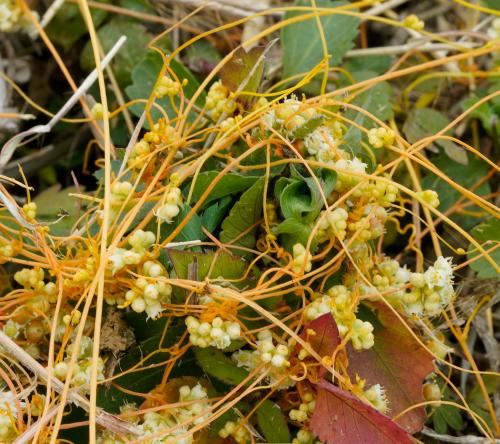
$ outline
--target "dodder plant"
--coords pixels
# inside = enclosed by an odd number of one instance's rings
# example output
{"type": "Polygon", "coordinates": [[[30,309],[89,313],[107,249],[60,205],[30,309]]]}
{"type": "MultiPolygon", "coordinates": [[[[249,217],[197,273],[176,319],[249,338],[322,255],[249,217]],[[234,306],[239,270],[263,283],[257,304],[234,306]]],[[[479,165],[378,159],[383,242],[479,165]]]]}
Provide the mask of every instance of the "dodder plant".
{"type": "MultiPolygon", "coordinates": [[[[72,194],[84,207],[70,232],[54,234],[58,226],[37,223],[38,205],[29,199],[19,212],[12,203],[2,212],[1,253],[9,279],[1,300],[4,358],[1,372],[6,384],[1,407],[0,440],[7,443],[34,434],[43,442],[55,441],[63,428],[71,428],[70,401],[87,410],[91,442],[199,443],[203,442],[408,443],[430,415],[448,419],[466,412],[476,433],[492,439],[500,433],[486,379],[495,373],[480,370],[467,343],[471,322],[481,305],[473,309],[465,325],[457,305],[457,270],[471,264],[482,276],[498,272],[493,242],[498,213],[489,196],[475,194],[484,179],[466,186],[444,166],[435,165],[426,149],[432,144],[443,150],[435,161],[472,163],[479,157],[487,170],[497,167],[477,149],[449,133],[500,94],[496,91],[481,98],[451,122],[440,125],[431,109],[420,106],[403,127],[392,106],[392,88],[408,77],[413,83],[404,91],[407,99],[421,73],[450,74],[442,67],[486,57],[487,68],[495,68],[489,55],[499,48],[497,41],[469,50],[423,30],[417,17],[407,17],[403,23],[357,12],[355,4],[324,7],[328,2],[284,8],[286,18],[246,43],[263,42],[281,29],[284,80],[266,88],[266,64],[274,43],[232,50],[200,84],[175,58],[197,40],[239,24],[231,24],[196,37],[168,55],[155,46],[132,74],[135,111],[144,115],[126,150],[111,147],[108,122],[123,110],[108,114],[105,85],[100,73],[101,102],[91,110],[104,131],[104,165],[97,173],[100,185],[93,195],[72,194]],[[354,42],[360,18],[410,28],[459,50],[456,54],[419,64],[408,54],[393,63],[386,73],[335,67],[354,42]],[[453,374],[463,373],[474,383],[484,408],[474,409],[457,386],[453,374]],[[140,97],[141,71],[161,60],[161,67],[149,97],[140,97]],[[481,220],[456,221],[455,212],[471,206],[484,223],[471,234],[469,228],[481,220]],[[462,240],[456,250],[439,226],[447,225],[462,240]],[[440,190],[460,196],[450,204],[440,190]],[[461,259],[469,243],[469,261],[461,259]]],[[[88,23],[95,51],[95,29],[88,23]]]]}

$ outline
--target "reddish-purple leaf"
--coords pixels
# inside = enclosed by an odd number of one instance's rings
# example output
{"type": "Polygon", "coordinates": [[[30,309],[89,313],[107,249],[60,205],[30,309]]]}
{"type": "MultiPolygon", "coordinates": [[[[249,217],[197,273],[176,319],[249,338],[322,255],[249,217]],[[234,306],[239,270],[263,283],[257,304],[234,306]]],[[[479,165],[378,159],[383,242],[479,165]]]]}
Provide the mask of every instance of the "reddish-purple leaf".
{"type": "MultiPolygon", "coordinates": [[[[326,313],[305,325],[300,336],[303,340],[308,342],[317,354],[322,357],[331,357],[340,344],[341,340],[337,326],[333,317],[330,313],[326,313]]],[[[324,366],[319,369],[318,377],[322,377],[326,374],[327,370],[324,366]]],[[[296,354],[302,347],[299,343],[295,350],[296,354]]]]}
{"type": "Polygon", "coordinates": [[[309,424],[311,431],[321,440],[328,444],[413,444],[412,439],[398,424],[369,405],[363,402],[354,396],[322,379],[316,386],[318,390],[315,409],[309,424]]]}
{"type": "MultiPolygon", "coordinates": [[[[422,389],[424,379],[434,369],[432,356],[417,342],[393,312],[383,304],[377,304],[378,318],[379,322],[374,325],[375,344],[370,350],[356,351],[349,345],[347,348],[349,366],[348,371],[352,380],[357,374],[366,381],[367,387],[379,383],[385,390],[390,409],[389,414],[393,418],[409,407],[424,401],[422,389]]],[[[408,433],[414,433],[421,429],[426,419],[426,413],[423,407],[413,409],[396,420],[408,433]]]]}

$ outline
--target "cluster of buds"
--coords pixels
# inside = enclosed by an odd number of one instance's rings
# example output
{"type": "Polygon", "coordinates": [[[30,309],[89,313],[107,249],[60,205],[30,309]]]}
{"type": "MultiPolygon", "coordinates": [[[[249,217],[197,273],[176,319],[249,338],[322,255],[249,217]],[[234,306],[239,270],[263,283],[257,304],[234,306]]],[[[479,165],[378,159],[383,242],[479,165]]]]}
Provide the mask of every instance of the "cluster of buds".
{"type": "Polygon", "coordinates": [[[410,29],[417,31],[421,31],[424,29],[425,25],[424,21],[418,18],[418,16],[414,14],[412,14],[405,17],[402,23],[403,25],[404,26],[410,29]]]}
{"type": "MultiPolygon", "coordinates": [[[[146,412],[144,416],[143,422],[138,425],[140,431],[143,438],[156,433],[160,430],[163,430],[176,427],[176,421],[169,416],[154,412],[146,412]]],[[[178,427],[174,430],[161,438],[155,438],[151,440],[145,440],[144,442],[171,444],[193,444],[193,435],[187,434],[188,430],[187,427],[178,427]],[[181,438],[182,434],[187,436],[181,438]]]]}
{"type": "Polygon", "coordinates": [[[342,131],[338,123],[332,128],[325,126],[321,126],[317,128],[305,137],[303,141],[305,147],[309,155],[314,157],[318,162],[328,163],[333,161],[345,153],[338,149],[339,140],[342,135],[342,131]]]}
{"type": "Polygon", "coordinates": [[[155,87],[154,92],[155,97],[159,99],[166,96],[173,97],[179,94],[183,86],[187,85],[187,79],[184,79],[182,83],[178,81],[173,80],[167,76],[163,76],[155,87]]]}
{"type": "Polygon", "coordinates": [[[301,428],[297,433],[296,437],[292,440],[292,444],[323,444],[321,441],[317,440],[310,430],[309,430],[305,428],[301,428]]]}
{"type": "Polygon", "coordinates": [[[167,223],[171,223],[175,217],[179,214],[180,210],[180,206],[182,202],[182,197],[181,190],[177,187],[173,186],[169,186],[166,193],[165,197],[164,202],[157,210],[155,214],[159,220],[163,221],[167,223]]]}
{"type": "Polygon", "coordinates": [[[366,164],[356,157],[352,159],[341,158],[333,164],[337,171],[337,181],[335,187],[336,191],[342,192],[351,189],[361,181],[366,173],[366,164]]]}
{"type": "Polygon", "coordinates": [[[232,354],[232,358],[238,367],[243,367],[250,371],[252,371],[260,365],[265,364],[268,374],[268,378],[272,384],[279,384],[279,388],[283,389],[294,385],[294,381],[286,376],[286,371],[290,364],[288,359],[290,355],[291,346],[282,344],[274,344],[271,331],[265,330],[258,333],[257,347],[254,351],[244,350],[240,350],[232,354]]]}
{"type": "Polygon", "coordinates": [[[219,431],[218,434],[221,438],[225,439],[231,436],[235,440],[237,444],[247,444],[250,440],[250,434],[246,427],[239,421],[236,422],[232,421],[227,421],[224,425],[219,431]]]}
{"type": "Polygon", "coordinates": [[[241,335],[241,330],[240,326],[237,322],[225,321],[221,317],[216,317],[210,322],[201,322],[196,318],[192,316],[188,316],[185,321],[187,329],[190,335],[190,342],[194,345],[203,348],[211,346],[221,349],[224,349],[230,346],[232,340],[240,339],[241,335]]]}
{"type": "Polygon", "coordinates": [[[145,140],[141,140],[135,144],[132,148],[128,160],[128,165],[132,168],[139,169],[143,167],[146,163],[147,159],[151,152],[151,148],[149,143],[145,140]]]}
{"type": "Polygon", "coordinates": [[[384,233],[386,220],[387,220],[387,211],[383,207],[376,205],[366,205],[363,210],[363,215],[359,220],[350,222],[347,227],[349,232],[353,234],[357,232],[356,241],[362,243],[380,237],[384,233]]]}
{"type": "MultiPolygon", "coordinates": [[[[77,354],[77,360],[73,368],[73,372],[71,380],[71,386],[80,388],[86,391],[90,390],[92,368],[97,366],[97,381],[104,381],[104,361],[99,357],[94,361],[92,357],[92,346],[93,342],[91,338],[87,336],[82,336],[77,354]]],[[[54,371],[55,376],[62,380],[66,380],[69,370],[70,360],[73,353],[74,353],[75,343],[73,342],[67,347],[65,360],[55,364],[54,371]]]]}
{"type": "Polygon", "coordinates": [[[168,278],[168,274],[164,267],[159,263],[155,261],[146,261],[142,266],[142,270],[144,277],[140,277],[136,279],[134,287],[126,292],[125,296],[126,304],[130,304],[132,310],[138,313],[146,312],[149,318],[155,319],[163,310],[163,304],[167,304],[171,302],[172,287],[160,278],[168,278]]]}
{"type": "Polygon", "coordinates": [[[266,113],[263,117],[264,124],[269,128],[282,129],[286,135],[292,135],[301,127],[310,121],[310,120],[320,118],[321,116],[315,108],[305,105],[294,97],[285,100],[274,109],[266,113]]]}
{"type": "Polygon", "coordinates": [[[110,194],[110,198],[111,212],[113,217],[115,216],[123,204],[130,198],[133,193],[133,186],[130,182],[124,181],[122,182],[114,182],[111,186],[110,194]]]}
{"type": "Polygon", "coordinates": [[[34,221],[36,217],[37,209],[37,204],[34,202],[31,202],[24,204],[22,208],[26,220],[30,221],[34,221]]]}
{"type": "Polygon", "coordinates": [[[358,304],[355,295],[342,285],[336,285],[328,290],[326,295],[318,295],[316,299],[305,309],[304,315],[307,320],[313,320],[326,313],[331,313],[335,320],[340,333],[342,337],[347,335],[351,341],[354,348],[358,350],[371,348],[374,344],[373,327],[370,322],[357,319],[355,314],[357,309],[358,304]]]}
{"type": "Polygon", "coordinates": [[[7,241],[3,239],[0,239],[0,257],[6,258],[10,258],[15,256],[17,254],[18,246],[16,242],[17,241],[7,241]]]}
{"type": "MultiPolygon", "coordinates": [[[[17,32],[22,30],[29,32],[33,29],[33,25],[28,16],[23,10],[18,1],[14,0],[0,0],[0,32],[17,32]]],[[[30,12],[37,17],[37,13],[34,11],[30,12]]]]}
{"type": "Polygon", "coordinates": [[[433,208],[437,208],[438,207],[440,203],[438,193],[433,190],[423,190],[423,191],[416,193],[417,197],[429,205],[433,208]]]}
{"type": "Polygon", "coordinates": [[[453,271],[450,263],[451,259],[440,256],[424,273],[413,273],[405,267],[401,267],[397,261],[388,259],[378,264],[372,274],[372,287],[362,286],[363,292],[368,295],[383,291],[392,290],[388,294],[387,299],[395,308],[409,315],[420,315],[435,316],[440,314],[441,310],[449,304],[454,294],[453,285],[453,271]],[[408,290],[400,288],[406,284],[412,285],[408,290]]]}
{"type": "Polygon", "coordinates": [[[289,416],[291,420],[298,422],[304,422],[308,421],[309,417],[314,411],[316,403],[311,393],[307,393],[304,397],[304,402],[299,405],[298,409],[291,409],[289,412],[289,416]]]}
{"type": "Polygon", "coordinates": [[[170,125],[168,121],[164,118],[160,118],[154,125],[151,130],[145,134],[142,140],[150,144],[157,145],[157,148],[165,148],[174,145],[178,139],[178,135],[176,129],[170,125]]]}
{"type": "Polygon", "coordinates": [[[375,148],[380,148],[392,145],[394,144],[395,137],[395,133],[391,130],[384,127],[379,127],[377,128],[373,128],[368,131],[368,139],[370,144],[375,148]]]}
{"type": "Polygon", "coordinates": [[[109,258],[109,260],[112,266],[112,273],[113,275],[128,265],[138,265],[144,258],[148,249],[152,247],[156,240],[155,234],[149,231],[137,230],[129,237],[129,244],[132,248],[129,250],[121,248],[116,248],[113,253],[109,258]]]}
{"type": "Polygon", "coordinates": [[[222,131],[229,131],[235,128],[243,118],[242,115],[238,115],[234,117],[228,117],[221,122],[219,126],[222,131]]]}
{"type": "Polygon", "coordinates": [[[237,106],[234,98],[232,98],[228,88],[223,85],[221,81],[217,81],[211,85],[206,98],[206,108],[211,119],[216,121],[224,114],[230,116],[232,116],[235,111],[237,106]]]}
{"type": "Polygon", "coordinates": [[[27,308],[29,309],[37,315],[41,313],[47,313],[50,307],[50,303],[55,303],[57,299],[57,285],[53,282],[44,282],[44,271],[38,267],[34,268],[25,268],[15,273],[14,280],[27,290],[34,293],[36,293],[25,302],[25,307],[19,307],[20,310],[27,308]]]}
{"type": "MultiPolygon", "coordinates": [[[[142,421],[136,424],[142,442],[168,444],[191,444],[194,442],[193,437],[186,426],[178,427],[178,423],[191,422],[196,425],[204,422],[209,415],[200,415],[210,407],[206,390],[199,383],[192,388],[186,385],[179,388],[179,401],[190,404],[183,407],[177,407],[169,410],[163,413],[151,412],[146,412],[143,417],[142,421]],[[174,429],[167,434],[156,438],[148,439],[149,436],[156,434],[160,430],[167,430],[174,429]]],[[[127,441],[124,441],[114,434],[108,431],[100,433],[97,439],[97,443],[102,444],[121,444],[137,438],[136,436],[127,436],[127,441]]]]}
{"type": "Polygon", "coordinates": [[[432,267],[431,265],[424,273],[411,273],[408,280],[413,285],[413,289],[405,293],[403,301],[407,312],[410,314],[434,316],[439,315],[442,309],[446,307],[450,302],[454,294],[453,285],[453,271],[450,263],[452,259],[439,256],[432,267]]]}
{"type": "Polygon", "coordinates": [[[50,331],[49,325],[47,323],[44,318],[36,318],[24,323],[19,323],[11,319],[8,320],[3,327],[3,330],[5,334],[13,339],[19,339],[22,337],[30,344],[38,344],[44,340],[46,336],[50,331]]]}
{"type": "Polygon", "coordinates": [[[337,208],[330,211],[322,211],[319,217],[320,222],[319,223],[317,235],[319,242],[323,242],[333,237],[342,241],[346,238],[346,233],[348,214],[344,208],[337,208]]]}
{"type": "Polygon", "coordinates": [[[199,383],[192,388],[187,385],[179,387],[179,402],[191,402],[189,405],[182,407],[175,408],[171,413],[179,423],[188,421],[193,417],[193,424],[197,425],[205,422],[209,415],[209,407],[207,392],[199,383]],[[205,415],[201,415],[204,411],[208,411],[205,415]]]}
{"type": "Polygon", "coordinates": [[[302,244],[298,243],[293,246],[293,252],[292,271],[297,274],[300,273],[307,272],[311,271],[312,267],[312,255],[305,248],[302,244]]]}

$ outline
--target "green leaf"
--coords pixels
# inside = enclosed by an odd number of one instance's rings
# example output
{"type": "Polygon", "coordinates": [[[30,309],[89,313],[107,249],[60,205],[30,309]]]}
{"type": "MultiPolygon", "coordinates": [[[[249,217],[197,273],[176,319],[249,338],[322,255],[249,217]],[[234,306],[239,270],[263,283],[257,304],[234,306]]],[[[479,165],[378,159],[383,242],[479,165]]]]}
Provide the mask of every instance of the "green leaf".
{"type": "MultiPolygon", "coordinates": [[[[88,32],[87,27],[81,16],[79,8],[76,4],[64,3],[58,10],[56,14],[46,28],[47,33],[52,41],[62,46],[66,52],[84,35],[88,32]]],[[[92,21],[97,29],[108,15],[107,11],[95,8],[91,10],[92,21]]],[[[111,3],[108,1],[102,1],[99,3],[111,3]]]]}
{"type": "MultiPolygon", "coordinates": [[[[450,160],[446,155],[442,154],[432,159],[435,167],[454,181],[469,190],[481,179],[485,177],[489,170],[488,166],[485,162],[478,158],[469,156],[467,166],[450,160]]],[[[453,188],[447,183],[432,173],[428,173],[422,180],[422,188],[435,190],[439,195],[440,202],[439,211],[444,212],[453,206],[461,196],[461,193],[453,188]]],[[[450,217],[456,222],[466,229],[470,228],[479,222],[477,214],[487,215],[485,212],[476,206],[467,207],[467,214],[454,214],[450,217]]],[[[485,182],[475,189],[474,193],[480,196],[491,193],[490,185],[485,182]]]]}
{"type": "MultiPolygon", "coordinates": [[[[198,214],[193,214],[190,219],[178,235],[174,239],[175,242],[181,242],[204,239],[205,235],[203,233],[201,220],[198,214]]],[[[173,232],[176,227],[183,221],[191,210],[190,206],[186,204],[182,204],[179,213],[172,223],[168,224],[166,223],[162,223],[160,231],[160,238],[162,241],[173,232]]],[[[156,221],[152,221],[148,226],[148,230],[155,232],[156,230],[156,221]]]]}
{"type": "MultiPolygon", "coordinates": [[[[362,93],[353,100],[353,103],[383,121],[389,120],[393,115],[393,110],[391,105],[394,92],[389,83],[382,82],[375,85],[362,93]]],[[[352,152],[357,155],[363,152],[360,143],[362,138],[362,134],[360,130],[354,126],[351,126],[344,137],[345,142],[348,144],[352,152]]],[[[374,126],[373,121],[363,114],[349,109],[345,116],[354,121],[357,125],[369,128],[374,126]]]]}
{"type": "Polygon", "coordinates": [[[258,426],[266,439],[266,443],[287,443],[291,442],[290,433],[287,422],[280,408],[274,403],[269,400],[266,400],[261,403],[256,412],[258,426]]]}
{"type": "MultiPolygon", "coordinates": [[[[278,234],[282,235],[280,240],[284,248],[291,252],[294,244],[299,243],[306,245],[311,234],[312,226],[294,218],[287,218],[272,230],[274,234],[278,234]]],[[[314,251],[316,247],[316,243],[313,238],[311,245],[311,251],[314,251]]]]}
{"type": "Polygon", "coordinates": [[[55,222],[62,214],[66,215],[58,222],[49,226],[52,234],[58,236],[64,236],[69,235],[72,228],[78,218],[79,208],[78,200],[74,197],[69,196],[69,193],[76,193],[78,190],[74,186],[60,190],[60,185],[56,184],[40,193],[34,200],[37,205],[37,221],[49,223],[55,222]]]}
{"type": "MultiPolygon", "coordinates": [[[[450,123],[449,119],[445,115],[438,111],[430,108],[418,108],[409,114],[403,128],[409,142],[413,144],[426,137],[436,134],[450,123]]],[[[468,161],[467,153],[463,148],[448,140],[439,139],[434,143],[441,147],[449,158],[461,164],[466,165],[468,161]]],[[[444,135],[450,135],[452,131],[448,131],[444,135]]]]}
{"type": "MultiPolygon", "coordinates": [[[[153,89],[163,65],[163,60],[157,52],[149,51],[141,62],[132,70],[132,84],[125,88],[126,93],[130,99],[140,99],[147,100],[153,92],[153,89]]],[[[199,87],[199,83],[190,71],[181,63],[175,60],[170,60],[170,67],[180,80],[187,79],[188,83],[184,88],[184,93],[189,99],[199,87]]],[[[175,118],[177,115],[171,104],[169,96],[161,99],[157,99],[155,103],[162,107],[170,118],[175,118]]],[[[145,104],[136,104],[131,107],[132,112],[139,117],[144,110],[145,104]]],[[[162,115],[157,109],[151,108],[150,112],[154,121],[158,120],[162,115]]],[[[197,103],[204,103],[206,94],[202,93],[197,103]]],[[[175,103],[179,106],[179,100],[175,97],[175,103]]],[[[190,114],[190,119],[194,117],[194,114],[190,114]]]]}
{"type": "Polygon", "coordinates": [[[371,77],[385,73],[389,69],[393,59],[391,56],[377,55],[371,55],[369,56],[363,56],[350,58],[345,62],[344,67],[355,76],[356,80],[360,81],[359,80],[358,72],[367,72],[371,73],[371,77]]]}
{"type": "MultiPolygon", "coordinates": [[[[300,22],[294,23],[283,28],[281,38],[283,49],[283,77],[286,78],[294,75],[307,73],[319,63],[324,57],[318,26],[315,17],[300,22]]],[[[347,51],[353,46],[353,42],[358,32],[359,18],[336,14],[332,11],[332,15],[324,16],[320,18],[326,39],[328,52],[331,56],[329,62],[330,66],[338,65],[347,51]]],[[[325,8],[332,8],[346,4],[345,2],[334,2],[327,0],[320,0],[316,2],[318,7],[325,8]]],[[[284,20],[310,13],[303,11],[286,12],[284,20]]],[[[311,2],[304,0],[297,0],[295,6],[311,6],[311,2]]]]}
{"type": "MultiPolygon", "coordinates": [[[[149,365],[165,362],[171,357],[170,353],[158,350],[166,349],[178,342],[185,330],[184,321],[175,322],[168,327],[167,334],[163,335],[167,320],[161,319],[154,321],[150,320],[146,321],[144,315],[132,317],[139,327],[139,336],[146,337],[136,346],[131,348],[117,363],[116,372],[122,372],[132,367],[149,355],[149,358],[142,362],[140,370],[125,374],[113,381],[116,385],[138,393],[146,393],[153,389],[161,380],[164,370],[164,365],[148,368],[149,365]]],[[[98,405],[111,413],[119,412],[122,405],[128,402],[140,402],[142,398],[125,393],[113,385],[98,385],[98,405]]]]}
{"type": "Polygon", "coordinates": [[[456,407],[449,405],[440,405],[434,412],[432,419],[435,431],[441,434],[447,433],[449,426],[452,430],[459,431],[463,426],[463,420],[460,413],[460,410],[456,407]]]}
{"type": "Polygon", "coordinates": [[[201,218],[203,227],[210,232],[214,232],[224,218],[232,202],[231,196],[226,196],[220,200],[209,207],[204,211],[201,218]]]}
{"type": "MultiPolygon", "coordinates": [[[[226,196],[239,193],[251,187],[259,178],[255,176],[245,176],[235,173],[229,173],[222,176],[210,193],[203,205],[226,196]]],[[[218,176],[219,172],[215,171],[207,171],[199,174],[194,185],[192,196],[193,201],[198,202],[202,195],[207,189],[209,185],[213,183],[214,179],[218,176]]]]}
{"type": "Polygon", "coordinates": [[[303,139],[317,128],[324,122],[325,118],[324,116],[318,116],[320,117],[315,117],[309,120],[304,124],[295,130],[292,137],[294,139],[303,139]]]}
{"type": "MultiPolygon", "coordinates": [[[[488,133],[490,136],[494,137],[500,142],[500,107],[492,101],[490,102],[485,102],[471,112],[470,111],[469,117],[479,119],[483,127],[488,133]]],[[[481,99],[475,96],[470,96],[462,102],[462,107],[464,111],[472,107],[472,106],[481,99]]],[[[497,91],[500,87],[499,83],[493,85],[493,91],[488,90],[488,93],[497,91]]]]}
{"type": "Polygon", "coordinates": [[[231,59],[224,65],[219,74],[223,84],[231,91],[235,92],[239,89],[242,91],[255,92],[260,85],[262,76],[264,71],[264,57],[266,48],[262,46],[256,46],[247,51],[243,48],[239,48],[233,55],[231,59]]]}
{"type": "MultiPolygon", "coordinates": [[[[135,66],[140,63],[146,50],[151,37],[148,33],[146,27],[135,21],[119,19],[114,19],[99,29],[97,33],[104,52],[108,52],[122,35],[127,36],[127,41],[114,58],[112,62],[112,67],[118,83],[122,86],[128,85],[131,81],[131,73],[135,66]]],[[[89,40],[82,51],[80,58],[80,63],[82,68],[88,71],[94,70],[95,64],[91,43],[89,40]]]]}
{"type": "Polygon", "coordinates": [[[490,8],[495,10],[500,11],[500,0],[483,0],[481,1],[485,4],[484,5],[490,8]]]}
{"type": "Polygon", "coordinates": [[[317,181],[311,177],[304,178],[295,172],[296,178],[288,179],[283,177],[277,181],[274,194],[278,197],[282,214],[286,218],[292,218],[306,222],[312,222],[317,217],[324,205],[320,190],[317,183],[319,182],[321,189],[325,196],[328,196],[334,188],[336,181],[336,173],[328,170],[320,170],[316,172],[317,177],[317,181]]]}
{"type": "MultiPolygon", "coordinates": [[[[500,220],[492,217],[485,222],[475,227],[472,231],[472,235],[482,246],[485,250],[489,250],[500,242],[500,220]]],[[[498,273],[486,259],[483,257],[470,264],[470,267],[478,273],[478,277],[483,278],[494,278],[498,277],[498,273]]],[[[500,267],[500,248],[496,248],[495,250],[489,253],[494,262],[500,267]]],[[[481,253],[470,243],[468,255],[468,259],[472,259],[476,257],[481,253]]]]}
{"type": "Polygon", "coordinates": [[[229,385],[237,385],[248,376],[248,372],[244,369],[239,367],[221,351],[210,346],[209,348],[194,348],[194,353],[197,361],[205,373],[229,385]]]}
{"type": "Polygon", "coordinates": [[[262,218],[264,182],[264,177],[256,181],[247,191],[243,193],[238,202],[234,205],[229,214],[222,223],[222,231],[220,235],[220,240],[224,243],[232,243],[232,245],[243,246],[249,248],[253,248],[256,241],[255,237],[256,227],[249,229],[257,223],[262,218]],[[243,232],[247,233],[240,237],[243,232]],[[239,239],[234,241],[237,237],[239,239]]]}
{"type": "Polygon", "coordinates": [[[154,9],[148,0],[119,0],[119,3],[120,7],[130,10],[141,12],[150,13],[154,13],[154,9]]]}
{"type": "Polygon", "coordinates": [[[243,276],[248,265],[245,260],[238,256],[234,256],[225,252],[221,252],[195,253],[172,249],[168,249],[167,252],[176,272],[177,277],[184,279],[188,278],[188,270],[191,264],[196,264],[197,274],[197,280],[202,281],[206,278],[214,278],[223,277],[226,279],[238,279],[243,276]]]}

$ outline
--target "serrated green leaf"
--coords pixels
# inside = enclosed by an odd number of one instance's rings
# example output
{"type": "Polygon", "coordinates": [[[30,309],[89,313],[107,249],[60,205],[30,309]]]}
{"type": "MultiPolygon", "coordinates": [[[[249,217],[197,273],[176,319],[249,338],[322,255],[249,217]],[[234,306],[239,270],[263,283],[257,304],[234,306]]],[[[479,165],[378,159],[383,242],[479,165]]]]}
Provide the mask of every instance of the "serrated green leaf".
{"type": "Polygon", "coordinates": [[[255,235],[256,228],[249,230],[253,226],[260,220],[262,216],[263,204],[264,178],[260,178],[245,192],[241,196],[222,223],[222,231],[220,235],[220,240],[224,243],[232,243],[232,245],[243,246],[249,248],[253,248],[256,242],[255,235]],[[242,236],[240,235],[244,232],[247,233],[242,236]]]}
{"type": "MultiPolygon", "coordinates": [[[[283,77],[287,78],[297,74],[306,73],[316,66],[324,57],[320,34],[315,18],[302,21],[286,26],[282,31],[281,38],[283,49],[283,77]]],[[[337,14],[320,17],[326,40],[328,52],[331,56],[329,62],[330,66],[338,65],[347,51],[353,46],[353,42],[358,32],[359,18],[337,14]]],[[[325,8],[334,8],[347,3],[343,2],[334,2],[327,0],[320,0],[316,2],[318,7],[325,8]]],[[[286,12],[284,19],[296,17],[308,13],[303,11],[286,12]]],[[[297,0],[295,6],[311,6],[310,2],[305,0],[297,0]]]]}
{"type": "Polygon", "coordinates": [[[432,418],[434,428],[436,432],[442,434],[446,434],[449,427],[453,430],[458,431],[463,427],[463,420],[460,413],[459,409],[453,406],[449,405],[440,405],[434,412],[432,418]]]}
{"type": "Polygon", "coordinates": [[[261,403],[256,412],[258,426],[266,439],[266,443],[287,443],[291,442],[289,427],[283,413],[277,405],[269,400],[266,400],[261,403]]]}
{"type": "MultiPolygon", "coordinates": [[[[150,51],[146,55],[142,61],[136,65],[132,72],[132,84],[125,88],[126,93],[130,99],[139,99],[148,100],[152,93],[155,83],[163,65],[163,61],[161,57],[158,53],[150,51]]],[[[199,87],[199,83],[190,71],[181,63],[173,59],[170,63],[170,67],[180,80],[187,79],[188,83],[184,88],[184,93],[189,99],[199,87]]],[[[161,106],[170,118],[174,118],[178,115],[171,105],[169,96],[155,101],[160,106],[161,106]]],[[[144,110],[145,104],[136,104],[131,107],[132,112],[139,117],[144,110]]],[[[163,115],[157,110],[153,108],[150,110],[153,120],[159,119],[163,115]]],[[[202,93],[199,99],[199,103],[204,102],[206,94],[202,93]]],[[[190,114],[189,119],[193,118],[195,114],[190,114]]],[[[175,99],[176,104],[179,104],[178,98],[175,99]]]]}
{"type": "MultiPolygon", "coordinates": [[[[482,246],[485,250],[489,250],[500,242],[500,219],[491,218],[490,219],[474,228],[471,234],[482,246]]],[[[484,257],[470,264],[470,267],[475,270],[480,278],[493,278],[498,277],[498,273],[488,261],[484,257]]],[[[495,250],[489,253],[494,262],[500,267],[500,248],[496,248],[495,250]]],[[[472,259],[476,257],[480,254],[472,244],[469,247],[468,258],[472,259]]]]}
{"type": "MultiPolygon", "coordinates": [[[[140,63],[146,50],[151,37],[148,33],[146,27],[135,21],[119,19],[114,19],[99,29],[97,33],[104,52],[108,52],[122,35],[127,36],[127,41],[114,58],[112,62],[112,67],[118,83],[122,86],[128,85],[131,81],[131,73],[135,66],[140,63]]],[[[95,63],[91,43],[89,40],[82,51],[80,58],[80,63],[83,69],[90,71],[95,67],[95,63]]]]}
{"type": "MultiPolygon", "coordinates": [[[[403,129],[410,143],[415,143],[426,137],[436,134],[449,124],[449,120],[445,115],[438,111],[430,108],[418,108],[409,114],[405,123],[403,129]]],[[[466,165],[468,161],[467,153],[463,148],[448,140],[437,139],[435,144],[441,147],[449,158],[461,164],[466,165]]],[[[450,135],[452,131],[448,131],[445,135],[450,135]]]]}
{"type": "Polygon", "coordinates": [[[198,363],[205,373],[229,385],[237,385],[248,376],[248,372],[244,369],[238,366],[220,350],[210,347],[208,348],[194,348],[194,353],[198,363]]]}

